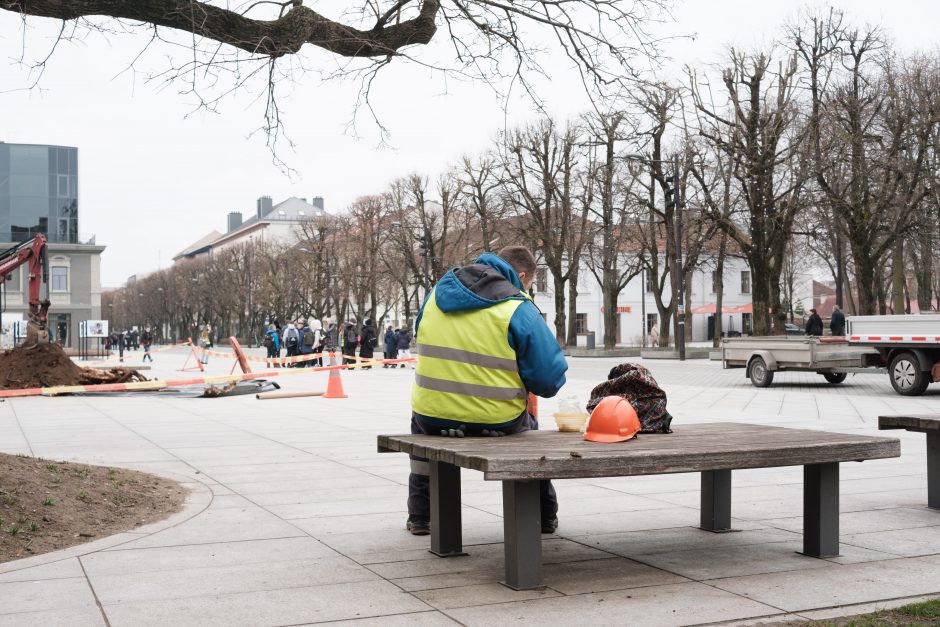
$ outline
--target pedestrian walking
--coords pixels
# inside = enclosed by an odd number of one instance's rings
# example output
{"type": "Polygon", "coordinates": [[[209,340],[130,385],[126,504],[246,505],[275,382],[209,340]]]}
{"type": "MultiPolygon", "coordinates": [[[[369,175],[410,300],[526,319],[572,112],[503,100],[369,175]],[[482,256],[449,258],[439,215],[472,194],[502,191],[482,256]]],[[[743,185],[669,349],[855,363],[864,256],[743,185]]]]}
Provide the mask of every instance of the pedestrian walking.
{"type": "MultiPolygon", "coordinates": [[[[280,359],[280,337],[275,323],[270,323],[266,331],[262,340],[262,344],[266,349],[268,359],[280,359]]],[[[279,363],[275,361],[272,365],[276,368],[281,366],[279,363]]]]}
{"type": "Polygon", "coordinates": [[[203,350],[201,354],[200,360],[203,365],[208,364],[208,355],[206,351],[213,347],[212,332],[212,328],[210,324],[206,324],[204,328],[201,330],[199,340],[200,345],[203,350]]]}
{"type": "Polygon", "coordinates": [[[355,320],[348,320],[345,326],[342,339],[343,341],[342,352],[344,356],[344,365],[355,364],[356,359],[354,359],[359,341],[355,320]]]}
{"type": "MultiPolygon", "coordinates": [[[[377,333],[372,320],[367,318],[361,332],[360,351],[359,356],[364,360],[369,360],[373,359],[374,353],[374,349],[377,344],[377,333]]],[[[365,370],[369,370],[373,367],[370,365],[365,365],[361,367],[365,370]]],[[[365,361],[362,363],[369,363],[365,361]]]]}
{"type": "Polygon", "coordinates": [[[318,356],[306,363],[308,367],[322,367],[323,363],[322,354],[324,349],[325,337],[324,331],[321,322],[312,316],[308,321],[308,325],[312,330],[314,334],[314,338],[313,353],[318,356]]]}
{"type": "Polygon", "coordinates": [[[807,336],[822,336],[824,327],[821,317],[818,314],[816,308],[810,309],[810,314],[805,325],[805,332],[807,336]]]}
{"type": "MultiPolygon", "coordinates": [[[[301,325],[300,332],[300,336],[301,340],[299,346],[299,353],[301,356],[308,357],[314,354],[314,348],[316,341],[316,336],[313,329],[311,329],[308,323],[304,321],[298,321],[301,325]]],[[[298,363],[296,367],[302,368],[311,367],[312,358],[298,363]]]]}
{"type": "Polygon", "coordinates": [[[338,351],[339,347],[339,332],[336,320],[330,317],[325,317],[322,322],[322,324],[324,331],[324,337],[323,352],[332,354],[338,351]]]}
{"type": "MultiPolygon", "coordinates": [[[[409,323],[405,323],[397,332],[398,338],[398,359],[410,359],[412,355],[411,356],[410,346],[412,338],[412,335],[409,323]]],[[[406,363],[400,363],[401,368],[406,368],[406,363]]],[[[415,369],[415,364],[412,362],[412,368],[415,369]]]]}
{"type": "MultiPolygon", "coordinates": [[[[287,323],[283,332],[282,343],[286,350],[286,357],[293,357],[299,355],[299,348],[301,339],[300,334],[300,330],[302,327],[302,321],[297,320],[292,323],[287,323]]],[[[293,367],[296,365],[288,362],[287,367],[293,367]]]]}
{"type": "Polygon", "coordinates": [[[150,351],[153,341],[153,334],[149,326],[145,326],[144,330],[140,336],[140,342],[144,350],[144,354],[142,358],[142,363],[147,361],[154,362],[150,351]]]}
{"type": "Polygon", "coordinates": [[[838,337],[843,337],[845,334],[846,321],[845,316],[838,305],[834,305],[830,323],[830,329],[833,336],[838,337]]]}
{"type": "MultiPolygon", "coordinates": [[[[398,351],[398,336],[397,332],[392,325],[387,325],[384,336],[384,349],[383,354],[385,360],[392,360],[397,359],[398,351]]],[[[383,364],[383,368],[393,368],[397,367],[397,364],[387,364],[383,364]]]]}

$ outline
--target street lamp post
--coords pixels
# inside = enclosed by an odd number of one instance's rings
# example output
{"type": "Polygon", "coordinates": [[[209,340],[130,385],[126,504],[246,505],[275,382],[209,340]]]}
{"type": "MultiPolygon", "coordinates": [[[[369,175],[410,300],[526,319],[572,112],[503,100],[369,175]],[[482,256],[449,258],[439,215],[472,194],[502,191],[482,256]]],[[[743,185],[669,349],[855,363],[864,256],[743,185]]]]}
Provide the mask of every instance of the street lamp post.
{"type": "MultiPolygon", "coordinates": [[[[672,164],[672,175],[665,178],[667,183],[671,183],[674,187],[667,190],[665,201],[666,209],[675,208],[675,246],[676,278],[674,282],[673,301],[676,305],[676,336],[675,340],[680,362],[686,359],[685,332],[684,274],[682,264],[682,209],[683,205],[681,195],[679,154],[674,155],[673,160],[653,159],[641,154],[633,153],[625,155],[625,159],[641,162],[651,166],[655,163],[672,164]]],[[[643,325],[645,346],[645,339],[646,323],[644,318],[643,325]]]]}

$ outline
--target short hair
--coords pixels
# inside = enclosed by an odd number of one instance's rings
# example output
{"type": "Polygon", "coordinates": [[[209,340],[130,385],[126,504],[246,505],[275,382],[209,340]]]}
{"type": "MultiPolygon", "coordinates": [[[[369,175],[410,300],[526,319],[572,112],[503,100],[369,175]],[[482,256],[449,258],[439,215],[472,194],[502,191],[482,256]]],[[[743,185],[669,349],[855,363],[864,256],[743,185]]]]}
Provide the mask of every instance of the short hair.
{"type": "Polygon", "coordinates": [[[498,256],[510,264],[515,270],[519,274],[525,273],[530,278],[534,278],[535,273],[537,266],[535,257],[527,247],[522,245],[511,245],[503,248],[498,252],[498,256]]]}

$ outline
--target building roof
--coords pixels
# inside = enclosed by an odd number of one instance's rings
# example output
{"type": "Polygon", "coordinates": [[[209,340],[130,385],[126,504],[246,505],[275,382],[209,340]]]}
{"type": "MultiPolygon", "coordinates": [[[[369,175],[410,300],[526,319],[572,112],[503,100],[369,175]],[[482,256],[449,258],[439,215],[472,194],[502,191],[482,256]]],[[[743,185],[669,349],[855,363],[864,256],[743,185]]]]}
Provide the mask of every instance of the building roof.
{"type": "Polygon", "coordinates": [[[211,244],[223,235],[217,231],[214,230],[209,233],[185,248],[173,257],[174,261],[187,257],[191,257],[206,251],[211,247],[211,244]]]}

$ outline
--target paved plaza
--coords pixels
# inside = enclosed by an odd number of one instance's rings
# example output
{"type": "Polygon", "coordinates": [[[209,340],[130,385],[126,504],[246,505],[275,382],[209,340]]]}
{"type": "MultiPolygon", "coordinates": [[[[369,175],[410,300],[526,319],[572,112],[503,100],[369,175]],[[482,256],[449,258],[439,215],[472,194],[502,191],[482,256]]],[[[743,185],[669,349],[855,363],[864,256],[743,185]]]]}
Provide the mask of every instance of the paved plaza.
{"type": "MultiPolygon", "coordinates": [[[[305,398],[258,402],[253,396],[213,399],[144,395],[12,399],[0,404],[0,451],[138,469],[174,478],[191,488],[185,509],[168,520],[65,550],[0,565],[0,625],[132,625],[203,624],[287,625],[332,623],[388,625],[605,624],[670,625],[733,622],[744,624],[860,613],[940,593],[940,511],[926,509],[926,445],[922,434],[877,431],[878,414],[939,411],[940,384],[918,399],[896,396],[884,374],[850,375],[846,383],[833,387],[816,374],[780,373],[771,389],[755,389],[740,370],[724,371],[716,361],[645,361],[668,395],[675,425],[728,420],[901,438],[902,458],[841,465],[841,557],[825,560],[802,556],[802,468],[734,471],[733,533],[715,534],[699,530],[699,474],[556,481],[560,504],[558,534],[544,537],[545,589],[516,592],[501,585],[503,558],[500,484],[471,471],[462,472],[465,557],[442,559],[428,553],[429,539],[404,532],[408,461],[405,455],[376,453],[376,434],[407,433],[412,368],[342,373],[348,399],[305,398]]],[[[568,383],[559,396],[577,395],[583,405],[590,391],[620,359],[571,359],[568,383]]],[[[285,390],[326,389],[326,373],[308,373],[278,378],[285,390]]],[[[179,377],[184,351],[158,353],[151,375],[179,377]]],[[[542,428],[551,429],[558,399],[541,400],[542,428]]],[[[210,373],[227,374],[232,362],[213,357],[210,373]]]]}

